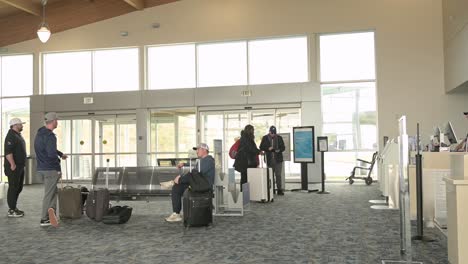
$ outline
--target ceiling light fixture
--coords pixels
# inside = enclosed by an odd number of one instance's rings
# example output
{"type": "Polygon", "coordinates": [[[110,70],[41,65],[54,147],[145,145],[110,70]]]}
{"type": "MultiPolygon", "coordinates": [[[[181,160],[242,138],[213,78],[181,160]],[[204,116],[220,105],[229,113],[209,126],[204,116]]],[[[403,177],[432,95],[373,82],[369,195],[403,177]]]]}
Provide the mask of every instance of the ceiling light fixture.
{"type": "Polygon", "coordinates": [[[42,0],[42,6],[43,12],[41,25],[40,23],[39,28],[37,31],[38,38],[39,38],[42,43],[46,43],[49,40],[51,33],[47,23],[45,21],[45,7],[47,3],[47,0],[42,0]]]}

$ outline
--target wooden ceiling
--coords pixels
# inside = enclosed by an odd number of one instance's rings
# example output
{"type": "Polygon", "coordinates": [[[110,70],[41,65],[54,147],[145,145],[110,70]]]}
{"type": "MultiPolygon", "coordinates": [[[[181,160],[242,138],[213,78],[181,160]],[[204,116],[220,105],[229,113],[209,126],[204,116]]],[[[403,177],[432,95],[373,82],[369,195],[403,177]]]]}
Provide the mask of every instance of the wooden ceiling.
{"type": "MultiPolygon", "coordinates": [[[[48,0],[46,6],[46,22],[50,25],[52,33],[55,33],[122,15],[142,9],[179,1],[180,0],[48,0]]],[[[0,47],[2,47],[20,42],[37,38],[36,32],[42,20],[42,7],[41,0],[0,0],[0,47]]]]}

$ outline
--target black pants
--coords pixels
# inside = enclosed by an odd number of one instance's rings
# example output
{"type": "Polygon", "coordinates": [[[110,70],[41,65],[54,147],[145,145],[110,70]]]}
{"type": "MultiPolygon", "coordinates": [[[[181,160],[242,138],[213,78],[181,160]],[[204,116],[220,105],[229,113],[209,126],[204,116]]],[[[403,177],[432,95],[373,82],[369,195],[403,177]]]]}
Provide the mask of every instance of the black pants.
{"type": "Polygon", "coordinates": [[[185,191],[189,186],[188,184],[174,184],[171,195],[172,201],[173,212],[179,214],[182,208],[182,198],[183,194],[185,191]]]}
{"type": "Polygon", "coordinates": [[[16,171],[11,171],[9,168],[5,169],[5,173],[8,178],[8,183],[7,202],[10,209],[16,209],[18,197],[21,192],[23,188],[24,178],[24,166],[19,166],[14,170],[16,171]]]}
{"type": "Polygon", "coordinates": [[[242,186],[245,182],[246,184],[248,180],[247,175],[247,170],[243,171],[245,172],[241,172],[240,188],[241,192],[242,190],[242,186]]]}

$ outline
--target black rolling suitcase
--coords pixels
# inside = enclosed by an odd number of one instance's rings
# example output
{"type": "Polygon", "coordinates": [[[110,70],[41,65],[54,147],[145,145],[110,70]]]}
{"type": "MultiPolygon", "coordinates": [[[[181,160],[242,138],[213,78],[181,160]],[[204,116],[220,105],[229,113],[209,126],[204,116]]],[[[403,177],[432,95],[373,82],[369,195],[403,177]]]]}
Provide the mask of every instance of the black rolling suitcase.
{"type": "Polygon", "coordinates": [[[100,222],[107,213],[110,207],[110,194],[108,188],[109,161],[107,159],[106,182],[106,188],[95,189],[93,184],[91,192],[89,191],[86,201],[86,214],[89,218],[94,220],[100,222]]]}
{"type": "Polygon", "coordinates": [[[201,193],[197,192],[194,192],[188,189],[184,192],[183,199],[183,222],[185,227],[189,227],[206,226],[211,225],[213,221],[212,210],[213,209],[212,204],[213,193],[210,191],[201,193]]]}

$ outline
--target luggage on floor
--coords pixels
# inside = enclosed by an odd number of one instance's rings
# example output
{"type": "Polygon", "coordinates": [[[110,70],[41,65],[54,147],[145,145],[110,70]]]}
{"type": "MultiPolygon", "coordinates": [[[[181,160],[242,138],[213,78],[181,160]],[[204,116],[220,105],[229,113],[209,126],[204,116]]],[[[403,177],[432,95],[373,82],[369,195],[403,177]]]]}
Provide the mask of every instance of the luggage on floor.
{"type": "Polygon", "coordinates": [[[71,186],[65,186],[64,188],[62,184],[62,188],[58,189],[59,207],[59,216],[62,218],[68,218],[75,219],[80,218],[82,214],[81,191],[79,188],[75,188],[71,186]]]}
{"type": "Polygon", "coordinates": [[[107,213],[110,207],[110,193],[108,189],[109,167],[109,159],[107,159],[106,177],[106,188],[102,188],[96,189],[92,185],[92,190],[90,191],[86,200],[86,213],[89,218],[99,222],[107,213]]]}
{"type": "Polygon", "coordinates": [[[274,202],[273,191],[273,173],[272,168],[248,168],[247,170],[248,180],[250,188],[250,201],[267,202],[274,202]]]}
{"type": "Polygon", "coordinates": [[[185,227],[192,226],[207,226],[213,223],[212,213],[212,204],[213,192],[211,191],[200,193],[191,191],[188,189],[184,192],[183,199],[183,221],[185,227]]]}
{"type": "Polygon", "coordinates": [[[103,216],[106,215],[109,208],[110,195],[108,189],[99,189],[95,190],[91,190],[88,195],[86,202],[86,213],[88,217],[92,219],[97,221],[101,221],[103,216]]]}
{"type": "Polygon", "coordinates": [[[132,213],[132,207],[124,206],[112,206],[107,213],[107,215],[103,216],[102,221],[105,224],[123,224],[127,222],[130,218],[132,213]]]}

